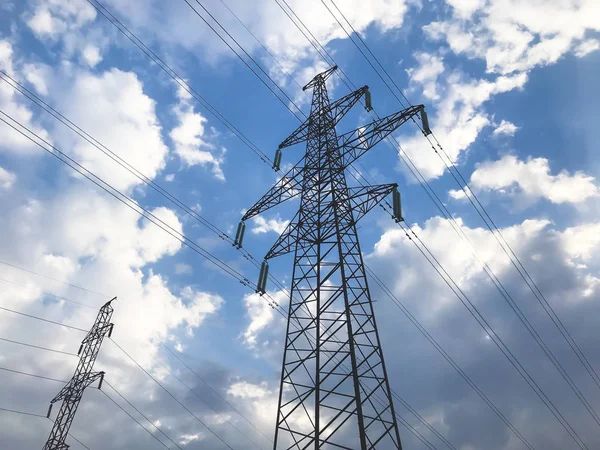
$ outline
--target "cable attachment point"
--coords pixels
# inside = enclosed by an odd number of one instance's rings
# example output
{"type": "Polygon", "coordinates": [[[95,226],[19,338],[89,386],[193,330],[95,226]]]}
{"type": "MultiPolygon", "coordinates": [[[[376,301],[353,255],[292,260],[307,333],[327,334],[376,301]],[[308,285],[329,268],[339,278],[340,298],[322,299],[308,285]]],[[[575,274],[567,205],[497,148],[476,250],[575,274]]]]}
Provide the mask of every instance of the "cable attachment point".
{"type": "Polygon", "coordinates": [[[245,231],[246,226],[244,221],[241,221],[238,225],[234,242],[232,245],[237,248],[240,249],[242,246],[243,239],[245,231]]]}
{"type": "Polygon", "coordinates": [[[267,282],[269,266],[266,260],[262,263],[256,290],[256,292],[260,294],[261,296],[265,294],[266,290],[266,282],[267,282]]]}
{"type": "Polygon", "coordinates": [[[272,167],[276,172],[280,170],[280,166],[282,158],[282,154],[281,149],[278,148],[275,154],[273,165],[272,167]]]}
{"type": "Polygon", "coordinates": [[[398,190],[397,186],[394,188],[392,192],[393,202],[393,216],[392,216],[396,223],[403,222],[404,220],[402,216],[401,203],[401,196],[399,191],[398,190]]]}
{"type": "Polygon", "coordinates": [[[365,109],[368,113],[369,112],[373,109],[372,106],[372,99],[370,89],[369,91],[368,86],[365,92],[365,109]]]}
{"type": "Polygon", "coordinates": [[[427,114],[423,105],[422,104],[420,112],[420,116],[422,124],[423,132],[424,136],[428,136],[428,135],[432,134],[432,132],[429,126],[429,123],[427,114]]]}

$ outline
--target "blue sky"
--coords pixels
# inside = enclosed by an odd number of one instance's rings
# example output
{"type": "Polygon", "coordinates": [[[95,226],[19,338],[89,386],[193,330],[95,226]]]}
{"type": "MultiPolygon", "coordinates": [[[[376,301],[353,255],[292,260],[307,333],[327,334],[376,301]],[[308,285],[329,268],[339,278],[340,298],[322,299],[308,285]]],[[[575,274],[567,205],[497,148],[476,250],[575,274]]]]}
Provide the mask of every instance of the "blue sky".
{"type": "MultiPolygon", "coordinates": [[[[600,278],[597,250],[600,243],[597,131],[600,61],[600,10],[595,1],[422,0],[337,1],[338,5],[412,104],[424,103],[437,138],[596,370],[600,367],[597,342],[600,278]]],[[[52,298],[47,292],[98,307],[105,299],[69,285],[78,285],[118,300],[115,317],[115,340],[235,449],[250,446],[246,435],[266,449],[271,444],[229,406],[233,405],[270,438],[272,434],[285,323],[262,298],[163,231],[154,226],[0,122],[1,261],[65,282],[61,284],[0,263],[1,306],[83,328],[92,324],[96,311],[52,298]],[[166,351],[161,342],[173,349],[220,394],[221,399],[166,351]],[[186,389],[160,365],[164,364],[199,395],[186,389]]],[[[277,179],[276,173],[84,0],[0,1],[0,68],[146,176],[223,231],[233,234],[241,216],[277,179]]],[[[407,123],[394,135],[476,249],[461,240],[386,141],[368,153],[357,167],[366,183],[399,183],[406,220],[544,390],[590,449],[599,445],[596,423],[493,286],[476,257],[487,262],[594,408],[600,401],[599,389],[565,342],[468,200],[414,124],[407,123]]],[[[360,222],[361,246],[369,266],[535,448],[577,448],[575,442],[528,387],[397,225],[377,208],[360,222]]],[[[101,3],[258,148],[272,158],[279,143],[299,125],[296,118],[216,36],[183,1],[109,0],[101,3]]],[[[392,388],[458,449],[519,449],[525,447],[374,283],[370,283],[392,388]]],[[[0,80],[0,109],[254,282],[259,272],[243,255],[0,80]]],[[[307,114],[310,98],[297,89],[328,66],[273,0],[250,2],[223,0],[277,59],[277,63],[217,0],[201,2],[307,114]]],[[[184,448],[224,448],[223,443],[191,417],[107,340],[98,363],[110,383],[184,448]]],[[[377,114],[386,115],[403,108],[319,0],[287,2],[357,87],[368,84],[377,114]]],[[[159,444],[100,393],[89,390],[73,426],[73,433],[91,448],[160,448],[159,444]]],[[[74,331],[1,312],[0,337],[74,353],[82,336],[74,331]]],[[[61,384],[1,371],[0,407],[42,414],[61,384]]],[[[0,367],[61,379],[70,378],[76,359],[1,342],[0,367]]],[[[243,246],[260,262],[299,205],[293,200],[249,222],[243,246]]],[[[43,419],[0,412],[0,439],[8,449],[42,446],[51,425],[43,419]]],[[[396,410],[438,449],[447,446],[399,403],[396,410]]],[[[339,134],[372,120],[359,104],[338,126],[339,134]]],[[[293,261],[286,256],[271,262],[271,274],[288,286],[293,261]]],[[[305,150],[299,145],[284,150],[283,168],[296,163],[305,150]]],[[[349,93],[339,78],[333,76],[329,92],[332,99],[349,93]]],[[[425,447],[407,429],[401,428],[405,448],[425,447]]],[[[286,294],[270,283],[268,293],[285,308],[286,294]]]]}

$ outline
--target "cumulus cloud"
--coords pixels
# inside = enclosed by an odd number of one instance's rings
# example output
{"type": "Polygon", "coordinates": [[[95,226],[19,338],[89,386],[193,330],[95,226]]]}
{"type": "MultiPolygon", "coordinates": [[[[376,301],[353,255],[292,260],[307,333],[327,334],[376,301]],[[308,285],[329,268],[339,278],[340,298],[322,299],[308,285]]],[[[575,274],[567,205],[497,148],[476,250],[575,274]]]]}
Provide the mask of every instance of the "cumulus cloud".
{"type": "Polygon", "coordinates": [[[51,1],[39,2],[32,14],[28,14],[27,23],[30,28],[41,38],[55,38],[60,34],[70,29],[79,29],[89,22],[94,20],[96,16],[96,10],[87,2],[83,0],[73,0],[68,2],[64,2],[59,0],[49,0],[51,1]]]}
{"type": "Polygon", "coordinates": [[[0,187],[3,189],[7,190],[11,188],[16,180],[16,175],[13,173],[1,167],[0,168],[0,187]]]}
{"type": "Polygon", "coordinates": [[[580,57],[592,51],[598,45],[589,40],[585,41],[586,32],[600,30],[597,19],[598,12],[596,0],[570,1],[559,0],[545,1],[540,0],[525,2],[514,0],[500,0],[462,1],[448,1],[453,7],[453,16],[447,20],[437,21],[425,26],[424,30],[431,39],[445,40],[454,52],[473,58],[484,59],[488,72],[507,74],[519,71],[527,71],[537,66],[555,63],[565,54],[577,48],[576,55],[580,57]]]}
{"type": "MultiPolygon", "coordinates": [[[[71,75],[59,71],[53,74],[51,81],[55,92],[62,92],[57,98],[57,109],[70,118],[80,127],[148,178],[152,179],[164,168],[169,149],[162,140],[161,127],[156,115],[156,102],[144,92],[144,87],[135,73],[113,69],[96,75],[84,70],[75,72],[71,75]]],[[[118,189],[128,191],[140,184],[140,180],[120,166],[99,150],[60,125],[56,125],[53,134],[56,138],[60,149],[69,153],[85,167],[118,189]]]]}
{"type": "Polygon", "coordinates": [[[522,161],[511,155],[507,155],[499,160],[479,164],[471,176],[471,187],[481,190],[487,189],[500,190],[505,193],[509,192],[534,200],[544,198],[555,204],[568,203],[581,203],[592,197],[597,197],[600,193],[593,177],[581,172],[571,174],[564,170],[556,175],[552,175],[547,158],[531,158],[526,161],[522,161]]]}
{"type": "Polygon", "coordinates": [[[516,132],[519,128],[517,126],[510,122],[505,120],[502,120],[500,124],[494,129],[493,134],[496,135],[501,135],[514,136],[516,132]]]}
{"type": "MultiPolygon", "coordinates": [[[[457,163],[460,157],[477,138],[482,129],[492,122],[483,108],[484,104],[497,95],[517,89],[522,89],[527,80],[527,74],[522,73],[506,76],[500,76],[490,79],[474,79],[459,70],[445,69],[441,56],[416,53],[418,65],[414,68],[408,70],[410,76],[417,77],[411,79],[412,87],[421,86],[426,97],[436,102],[436,112],[430,119],[430,125],[453,163],[457,163]],[[434,70],[429,66],[433,64],[434,70]]],[[[446,166],[433,151],[419,130],[413,135],[402,139],[403,150],[409,155],[417,167],[427,179],[440,177],[444,172],[446,166]]]]}
{"type": "Polygon", "coordinates": [[[225,181],[225,176],[221,167],[224,162],[225,149],[223,148],[219,151],[207,135],[206,125],[207,119],[199,113],[196,113],[189,94],[180,88],[178,93],[179,103],[173,108],[173,112],[178,121],[176,126],[170,132],[170,136],[174,144],[175,152],[186,166],[193,166],[198,165],[202,167],[209,166],[215,178],[221,181],[225,181]]]}
{"type": "Polygon", "coordinates": [[[85,64],[93,67],[102,59],[100,47],[104,47],[108,42],[103,34],[89,28],[96,18],[96,9],[88,2],[84,0],[72,0],[67,2],[59,0],[42,1],[36,0],[33,4],[33,9],[25,12],[24,17],[26,24],[35,35],[39,38],[41,42],[50,47],[59,46],[64,55],[69,58],[74,55],[78,55],[85,64]]]}
{"type": "MultiPolygon", "coordinates": [[[[43,139],[50,141],[51,140],[46,130],[39,126],[34,119],[31,111],[16,91],[3,80],[0,84],[0,107],[4,113],[33,131],[39,135],[43,139]]],[[[9,128],[10,127],[3,123],[0,126],[0,151],[7,152],[14,154],[39,154],[39,149],[30,141],[15,131],[9,128]]],[[[16,72],[12,43],[0,39],[0,68],[6,72],[13,78],[20,78],[16,72]]],[[[6,120],[11,121],[7,117],[1,116],[6,120]]],[[[38,78],[38,86],[42,83],[38,78]]]]}
{"type": "MultiPolygon", "coordinates": [[[[259,343],[259,339],[263,333],[272,336],[275,330],[269,326],[275,321],[275,319],[280,317],[275,311],[266,297],[261,296],[258,293],[246,294],[243,301],[246,309],[246,314],[250,321],[242,335],[244,343],[251,348],[256,348],[259,344],[263,345],[270,338],[266,336],[265,340],[259,343]],[[271,333],[264,333],[268,330],[271,333]]],[[[283,291],[269,292],[269,294],[280,306],[287,302],[287,295],[283,291]]],[[[282,327],[279,331],[284,329],[282,327]]]]}
{"type": "Polygon", "coordinates": [[[591,39],[584,41],[578,45],[575,52],[576,56],[581,58],[592,52],[596,51],[600,49],[600,41],[596,39],[591,39]]]}
{"type": "Polygon", "coordinates": [[[282,220],[278,217],[270,219],[266,219],[261,216],[257,216],[252,219],[255,226],[251,229],[252,233],[257,234],[267,233],[272,231],[278,234],[282,233],[288,225],[290,221],[288,220],[282,220]]]}
{"type": "MultiPolygon", "coordinates": [[[[198,24],[200,20],[186,4],[171,3],[166,8],[164,3],[157,0],[145,0],[143,12],[132,2],[114,2],[114,7],[140,31],[153,28],[163,42],[184,47],[199,55],[203,60],[216,64],[224,59],[233,57],[231,51],[205,26],[198,24]]],[[[273,1],[262,0],[251,3],[241,2],[230,3],[229,6],[278,59],[287,72],[293,73],[302,81],[304,68],[317,64],[312,45],[290,20],[284,11],[273,1]]],[[[402,26],[410,3],[404,0],[374,0],[367,3],[356,0],[343,0],[335,2],[359,33],[365,33],[370,25],[383,32],[402,26]]],[[[347,38],[346,34],[321,3],[312,1],[308,4],[301,0],[291,0],[287,2],[319,42],[324,46],[336,39],[347,38]]],[[[260,54],[261,48],[248,33],[222,5],[204,5],[236,39],[241,42],[249,53],[260,54]]],[[[283,84],[289,82],[281,68],[268,58],[264,59],[272,75],[283,84]]],[[[206,15],[198,5],[194,5],[201,14],[206,15]]]]}

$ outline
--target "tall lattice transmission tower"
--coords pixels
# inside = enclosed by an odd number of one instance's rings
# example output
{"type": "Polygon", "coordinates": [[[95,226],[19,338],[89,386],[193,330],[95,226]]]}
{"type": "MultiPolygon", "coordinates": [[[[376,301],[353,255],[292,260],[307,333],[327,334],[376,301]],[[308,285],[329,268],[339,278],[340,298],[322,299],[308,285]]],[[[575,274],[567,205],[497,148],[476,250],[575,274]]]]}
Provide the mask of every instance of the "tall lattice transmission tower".
{"type": "Polygon", "coordinates": [[[43,450],[67,450],[69,446],[66,441],[69,431],[85,389],[99,379],[98,387],[100,390],[104,376],[104,372],[94,372],[93,367],[105,335],[111,336],[114,325],[110,321],[114,310],[111,304],[114,298],[101,307],[94,324],[83,340],[78,352],[80,359],[72,378],[51,401],[47,416],[50,417],[53,404],[62,400],[61,407],[43,450]]]}
{"type": "Polygon", "coordinates": [[[338,136],[335,127],[342,117],[364,96],[366,109],[371,110],[371,99],[367,85],[332,103],[328,97],[326,81],[338,67],[332,67],[312,79],[303,89],[313,89],[310,117],[280,145],[275,157],[274,168],[279,169],[282,148],[306,141],[306,154],[242,217],[235,243],[240,246],[245,228],[244,221],[294,197],[300,196],[300,209],[265,257],[256,290],[264,294],[268,275],[268,259],[291,252],[295,254],[274,443],[274,449],[401,449],[401,443],[388,379],[356,228],[357,222],[386,196],[392,193],[395,219],[401,221],[400,198],[396,184],[348,187],[345,172],[348,166],[412,117],[419,114],[425,133],[430,133],[423,105],[413,106],[338,136]]]}

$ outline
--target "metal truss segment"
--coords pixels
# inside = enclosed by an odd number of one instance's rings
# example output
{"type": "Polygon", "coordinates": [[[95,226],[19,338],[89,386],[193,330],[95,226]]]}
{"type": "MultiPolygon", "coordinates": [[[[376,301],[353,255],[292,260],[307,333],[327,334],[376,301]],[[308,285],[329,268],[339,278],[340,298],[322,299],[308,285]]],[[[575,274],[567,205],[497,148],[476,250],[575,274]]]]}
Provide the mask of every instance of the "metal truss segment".
{"type": "Polygon", "coordinates": [[[292,197],[300,196],[300,209],[268,253],[266,259],[293,252],[294,262],[288,308],[288,318],[281,375],[274,449],[375,449],[401,449],[400,437],[359,242],[356,227],[358,221],[398,187],[394,184],[352,187],[347,185],[345,170],[353,162],[421,110],[421,106],[411,107],[375,121],[356,130],[338,136],[334,127],[367,91],[364,87],[334,102],[329,101],[325,82],[335,67],[314,78],[306,87],[314,89],[309,118],[281,144],[280,148],[306,141],[306,153],[299,163],[244,215],[244,221],[292,197]]]}

